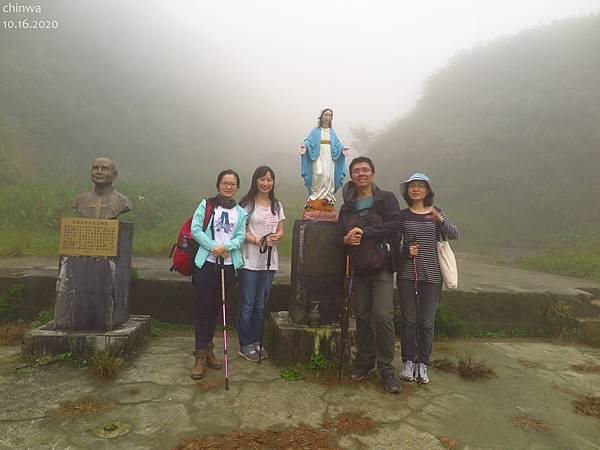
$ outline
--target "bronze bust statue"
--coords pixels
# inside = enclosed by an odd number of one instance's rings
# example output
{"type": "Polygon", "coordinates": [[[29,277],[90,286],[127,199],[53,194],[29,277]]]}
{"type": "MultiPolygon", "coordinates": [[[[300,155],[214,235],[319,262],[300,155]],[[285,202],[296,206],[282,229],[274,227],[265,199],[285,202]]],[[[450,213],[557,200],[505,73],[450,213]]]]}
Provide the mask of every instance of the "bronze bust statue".
{"type": "Polygon", "coordinates": [[[133,206],[129,198],[115,190],[113,183],[117,176],[118,172],[114,163],[111,159],[102,157],[94,160],[91,167],[91,179],[95,186],[93,191],[79,195],[75,200],[74,207],[83,218],[110,219],[115,219],[121,214],[132,210],[133,206]]]}

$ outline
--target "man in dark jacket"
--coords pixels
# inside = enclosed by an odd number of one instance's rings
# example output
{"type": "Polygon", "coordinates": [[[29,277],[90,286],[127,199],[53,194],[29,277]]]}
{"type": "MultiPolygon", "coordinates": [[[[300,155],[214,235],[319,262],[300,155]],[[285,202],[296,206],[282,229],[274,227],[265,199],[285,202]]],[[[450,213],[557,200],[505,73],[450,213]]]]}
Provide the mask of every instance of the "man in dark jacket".
{"type": "Polygon", "coordinates": [[[381,190],[373,182],[375,171],[374,165],[368,157],[357,157],[351,162],[349,170],[351,179],[343,188],[344,203],[339,214],[336,232],[336,243],[349,254],[353,275],[353,298],[357,327],[357,340],[358,354],[355,368],[350,378],[361,381],[376,366],[382,377],[386,390],[393,393],[400,393],[400,383],[394,372],[392,363],[394,355],[395,334],[393,318],[393,274],[395,270],[391,250],[398,248],[395,242],[400,225],[400,209],[397,199],[393,193],[381,190]]]}

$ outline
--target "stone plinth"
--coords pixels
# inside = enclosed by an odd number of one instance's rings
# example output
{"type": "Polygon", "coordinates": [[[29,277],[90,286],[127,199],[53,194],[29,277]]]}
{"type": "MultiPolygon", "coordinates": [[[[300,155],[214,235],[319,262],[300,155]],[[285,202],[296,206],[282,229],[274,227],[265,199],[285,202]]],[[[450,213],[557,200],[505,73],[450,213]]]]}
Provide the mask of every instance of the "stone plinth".
{"type": "Polygon", "coordinates": [[[294,224],[293,237],[291,271],[291,290],[289,306],[289,314],[292,321],[297,324],[314,326],[319,325],[339,323],[342,301],[341,293],[344,273],[344,253],[335,246],[335,228],[336,222],[320,222],[296,220],[294,224]]]}
{"type": "Polygon", "coordinates": [[[142,345],[150,335],[150,315],[131,315],[127,321],[110,331],[68,331],[57,329],[54,320],[34,330],[27,332],[24,337],[22,347],[23,353],[30,356],[39,356],[47,354],[59,354],[70,352],[78,356],[86,356],[102,350],[109,350],[125,355],[133,352],[142,345]]]}
{"type": "MultiPolygon", "coordinates": [[[[313,354],[318,353],[330,361],[339,362],[341,339],[339,326],[333,325],[314,327],[299,325],[292,322],[287,311],[272,312],[266,324],[265,337],[265,345],[274,363],[280,365],[289,365],[297,363],[309,362],[313,354]]],[[[356,326],[354,319],[350,319],[348,342],[345,349],[345,355],[344,366],[350,367],[351,348],[354,347],[356,326]]]]}
{"type": "Polygon", "coordinates": [[[119,222],[118,248],[116,257],[82,256],[60,256],[59,271],[56,286],[56,298],[54,322],[55,328],[69,331],[78,330],[92,330],[107,331],[117,328],[129,318],[129,299],[128,294],[132,253],[133,223],[119,222]]]}

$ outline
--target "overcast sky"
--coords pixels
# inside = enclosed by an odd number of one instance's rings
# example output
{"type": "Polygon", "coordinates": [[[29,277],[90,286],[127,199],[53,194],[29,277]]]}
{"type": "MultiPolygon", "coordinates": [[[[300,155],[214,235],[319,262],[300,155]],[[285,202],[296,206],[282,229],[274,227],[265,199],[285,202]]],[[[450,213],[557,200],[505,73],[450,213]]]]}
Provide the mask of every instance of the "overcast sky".
{"type": "Polygon", "coordinates": [[[274,115],[286,120],[296,121],[303,130],[312,124],[321,107],[332,106],[335,112],[334,124],[338,130],[345,130],[349,126],[364,123],[376,129],[409,112],[420,93],[424,80],[437,69],[445,65],[451,56],[463,49],[469,49],[483,42],[563,18],[600,12],[600,0],[511,0],[497,1],[467,0],[440,1],[326,0],[284,1],[280,0],[228,1],[164,0],[159,3],[183,24],[209,40],[226,55],[239,63],[250,86],[265,90],[268,97],[258,108],[275,108],[274,115]]]}

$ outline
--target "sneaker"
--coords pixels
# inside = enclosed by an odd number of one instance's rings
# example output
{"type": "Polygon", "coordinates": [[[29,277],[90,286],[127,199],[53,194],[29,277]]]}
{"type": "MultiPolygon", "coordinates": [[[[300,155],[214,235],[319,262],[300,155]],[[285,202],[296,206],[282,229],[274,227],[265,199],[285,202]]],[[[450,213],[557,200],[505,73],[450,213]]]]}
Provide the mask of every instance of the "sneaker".
{"type": "Polygon", "coordinates": [[[254,350],[252,350],[248,352],[244,352],[240,350],[239,355],[245,358],[250,361],[254,362],[258,362],[259,360],[259,353],[254,350]]]}
{"type": "Polygon", "coordinates": [[[359,366],[355,368],[354,369],[350,376],[351,379],[355,381],[359,381],[364,379],[373,369],[374,371],[374,366],[369,367],[359,366]]]}
{"type": "Polygon", "coordinates": [[[400,378],[404,381],[414,381],[415,367],[415,365],[413,361],[407,360],[408,361],[404,361],[402,369],[400,374],[400,378]]]}
{"type": "Polygon", "coordinates": [[[268,359],[269,357],[265,347],[263,345],[262,350],[262,354],[260,351],[260,345],[257,345],[256,348],[256,353],[260,355],[262,359],[268,359]]]}
{"type": "Polygon", "coordinates": [[[392,373],[392,374],[385,376],[383,382],[384,380],[384,386],[386,390],[387,391],[391,393],[399,393],[401,392],[401,388],[400,383],[398,379],[395,374],[392,373]]]}
{"type": "Polygon", "coordinates": [[[419,363],[418,366],[417,381],[423,384],[427,384],[429,382],[428,371],[428,367],[427,365],[423,363],[419,363]]]}

